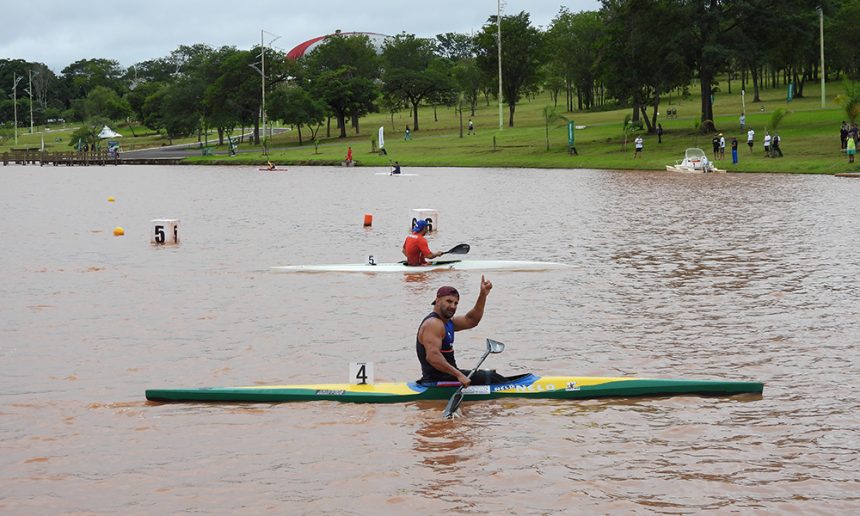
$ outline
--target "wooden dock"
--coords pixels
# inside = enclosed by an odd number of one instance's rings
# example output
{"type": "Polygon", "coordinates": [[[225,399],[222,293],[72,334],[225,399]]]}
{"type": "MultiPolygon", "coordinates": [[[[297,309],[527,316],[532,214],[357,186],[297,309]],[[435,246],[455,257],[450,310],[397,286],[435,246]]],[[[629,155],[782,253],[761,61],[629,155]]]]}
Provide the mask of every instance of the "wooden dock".
{"type": "Polygon", "coordinates": [[[106,151],[74,152],[52,152],[33,150],[13,150],[9,152],[5,152],[0,155],[0,160],[4,166],[11,164],[25,165],[54,166],[87,166],[94,165],[98,166],[127,164],[134,165],[178,165],[182,158],[125,158],[119,155],[110,154],[106,151]]]}

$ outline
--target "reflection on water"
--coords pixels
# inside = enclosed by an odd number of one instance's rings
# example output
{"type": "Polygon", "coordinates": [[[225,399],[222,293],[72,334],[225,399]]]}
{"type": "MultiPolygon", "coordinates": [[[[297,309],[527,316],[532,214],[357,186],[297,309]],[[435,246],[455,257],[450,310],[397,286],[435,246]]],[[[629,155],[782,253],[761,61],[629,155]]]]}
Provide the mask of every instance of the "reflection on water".
{"type": "Polygon", "coordinates": [[[860,231],[855,219],[860,182],[813,176],[759,175],[685,176],[648,172],[470,169],[421,169],[409,184],[363,169],[293,167],[288,174],[266,174],[239,167],[3,167],[2,267],[0,317],[2,492],[3,512],[173,512],[424,513],[445,511],[491,513],[632,512],[764,511],[848,513],[859,509],[857,351],[860,340],[860,231]],[[488,358],[486,366],[505,374],[577,375],[751,379],[766,382],[764,397],[464,401],[462,419],[442,420],[443,401],[385,405],[352,405],[332,403],[178,405],[145,403],[145,388],[346,382],[349,362],[373,361],[378,381],[412,381],[421,374],[414,352],[415,333],[439,285],[455,285],[469,308],[478,294],[481,272],[460,271],[405,274],[272,274],[269,266],[397,260],[413,208],[430,206],[440,212],[438,231],[429,237],[432,250],[469,242],[471,259],[559,260],[579,267],[567,270],[487,273],[494,286],[480,327],[457,335],[457,356],[467,364],[481,356],[487,336],[508,344],[505,353],[488,358]],[[162,248],[148,244],[151,219],[180,218],[182,245],[162,248]],[[364,213],[373,213],[374,227],[363,228],[364,213]],[[115,226],[124,226],[126,237],[112,237],[115,226]]]}

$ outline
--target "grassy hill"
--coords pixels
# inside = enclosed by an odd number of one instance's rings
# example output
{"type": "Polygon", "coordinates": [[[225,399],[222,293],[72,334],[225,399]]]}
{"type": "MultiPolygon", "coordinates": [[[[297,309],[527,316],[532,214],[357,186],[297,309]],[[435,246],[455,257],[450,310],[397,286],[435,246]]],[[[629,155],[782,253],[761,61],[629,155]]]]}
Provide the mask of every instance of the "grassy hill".
{"type": "MultiPolygon", "coordinates": [[[[356,135],[351,128],[346,139],[336,138],[337,132],[332,126],[332,138],[322,128],[318,146],[307,142],[299,147],[296,131],[280,133],[270,139],[268,158],[261,148],[242,142],[238,156],[228,157],[225,148],[216,148],[216,155],[187,158],[188,163],[225,164],[262,164],[268,159],[280,165],[301,164],[336,164],[344,159],[348,146],[352,146],[354,158],[360,166],[384,166],[397,159],[403,166],[436,166],[631,169],[661,170],[682,157],[687,147],[700,147],[711,155],[711,135],[696,131],[699,109],[698,85],[690,89],[694,94],[685,99],[675,94],[664,99],[658,120],[664,127],[663,144],[657,144],[657,137],[643,132],[645,147],[642,159],[633,159],[632,135],[624,149],[623,120],[629,109],[594,112],[560,113],[583,128],[575,130],[577,156],[568,156],[566,123],[562,120],[551,122],[549,129],[549,151],[543,110],[552,104],[548,94],[524,100],[516,107],[515,128],[507,127],[507,106],[503,107],[505,128],[499,129],[498,103],[480,102],[473,120],[478,134],[460,137],[459,114],[451,107],[425,107],[420,110],[420,131],[413,131],[411,142],[403,139],[405,125],[413,126],[409,111],[372,114],[360,120],[361,134],[356,135]],[[380,126],[385,126],[386,157],[372,151],[372,142],[380,126]],[[677,118],[667,119],[663,114],[670,107],[677,111],[677,118]]],[[[739,172],[836,173],[860,170],[860,161],[850,166],[839,145],[839,127],[846,114],[833,100],[842,90],[842,83],[827,84],[827,107],[821,109],[819,83],[806,84],[804,97],[785,103],[785,88],[765,90],[761,93],[762,102],[753,103],[750,91],[746,96],[746,124],[757,132],[753,154],[746,145],[746,132],[739,129],[741,107],[740,82],[734,81],[731,95],[724,81],[714,101],[715,125],[730,143],[733,136],[739,140],[740,164],[732,165],[728,144],[726,159],[717,166],[739,172]],[[765,158],[761,140],[774,110],[781,107],[791,111],[777,129],[782,139],[783,158],[765,158]]],[[[133,138],[128,128],[115,128],[124,134],[123,148],[166,145],[166,139],[136,127],[136,132],[147,136],[133,138]]],[[[70,150],[66,142],[53,142],[70,131],[53,130],[45,136],[45,143],[49,150],[70,150]]],[[[19,147],[39,147],[42,135],[24,135],[19,132],[19,147]]],[[[0,153],[13,146],[8,140],[0,146],[0,153]]],[[[173,142],[197,142],[194,137],[173,142]]],[[[469,117],[467,110],[463,118],[464,126],[469,117]]]]}
{"type": "MultiPolygon", "coordinates": [[[[352,146],[354,159],[362,166],[384,166],[397,159],[404,166],[438,166],[633,169],[665,170],[665,165],[682,158],[686,147],[700,147],[710,155],[712,134],[701,134],[695,129],[699,111],[699,97],[695,94],[684,100],[677,95],[664,99],[661,113],[670,107],[677,110],[677,118],[657,117],[664,129],[663,144],[657,144],[657,137],[643,132],[645,147],[643,158],[634,160],[631,135],[627,148],[623,148],[623,120],[629,109],[595,112],[561,113],[581,128],[575,134],[578,156],[567,155],[567,125],[561,120],[550,124],[548,151],[543,109],[553,104],[547,94],[523,102],[517,106],[514,129],[507,127],[507,105],[504,110],[505,127],[499,131],[498,104],[480,104],[473,119],[478,134],[459,136],[459,115],[454,108],[442,107],[425,107],[420,110],[420,131],[413,131],[411,142],[403,141],[404,127],[413,123],[408,111],[391,114],[373,114],[361,119],[361,135],[350,129],[347,139],[323,137],[318,147],[310,144],[299,147],[294,133],[278,135],[271,140],[269,159],[278,164],[337,163],[344,159],[348,146],[352,146]],[[384,126],[387,157],[371,151],[371,142],[379,126],[384,126]]],[[[746,124],[757,132],[753,154],[746,145],[746,132],[739,129],[739,116],[742,109],[739,82],[735,81],[730,95],[726,83],[721,84],[721,92],[714,96],[715,125],[730,142],[733,135],[740,143],[740,164],[732,166],[729,149],[720,167],[739,172],[833,173],[858,170],[860,163],[849,165],[840,150],[839,127],[846,114],[833,100],[842,90],[841,82],[827,85],[827,105],[821,109],[819,84],[806,84],[805,96],[786,104],[785,89],[764,90],[761,102],[753,103],[751,93],[746,94],[746,124]],[[765,158],[762,140],[774,110],[781,107],[791,110],[777,129],[782,139],[783,158],[765,158]]],[[[241,164],[264,163],[267,157],[261,153],[244,153],[234,157],[219,156],[191,158],[192,162],[241,164]]]]}

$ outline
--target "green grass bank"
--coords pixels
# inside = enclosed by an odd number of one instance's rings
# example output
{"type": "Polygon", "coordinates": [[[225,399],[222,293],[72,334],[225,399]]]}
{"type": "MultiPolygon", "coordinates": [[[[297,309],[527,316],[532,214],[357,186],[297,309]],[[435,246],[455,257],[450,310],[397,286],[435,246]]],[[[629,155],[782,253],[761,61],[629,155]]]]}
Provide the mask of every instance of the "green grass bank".
{"type": "MultiPolygon", "coordinates": [[[[547,150],[547,133],[543,110],[553,104],[548,94],[524,100],[516,107],[515,128],[507,127],[508,110],[504,105],[504,128],[499,129],[498,103],[481,101],[472,119],[478,135],[460,135],[460,115],[453,107],[421,107],[419,114],[420,131],[413,131],[411,141],[404,141],[404,128],[413,125],[409,111],[370,114],[360,120],[360,135],[350,128],[346,139],[337,138],[334,126],[330,138],[322,127],[318,146],[306,141],[300,147],[296,131],[280,133],[269,139],[269,155],[246,141],[240,144],[238,156],[227,156],[226,147],[214,147],[215,155],[186,158],[184,162],[192,164],[257,165],[270,160],[278,165],[339,164],[351,145],[357,166],[386,166],[397,160],[402,166],[561,168],[661,170],[683,157],[686,147],[700,147],[711,157],[711,134],[700,134],[696,127],[700,109],[697,84],[684,99],[675,94],[664,98],[658,120],[664,127],[663,143],[659,143],[656,135],[640,132],[630,135],[624,147],[623,120],[629,108],[608,111],[560,113],[582,128],[575,131],[577,155],[568,155],[566,123],[561,119],[550,123],[547,150]],[[385,127],[385,156],[371,150],[379,126],[385,127]],[[641,133],[645,140],[643,158],[633,160],[633,138],[641,133]],[[677,112],[677,118],[667,118],[663,115],[670,107],[677,112]]],[[[746,144],[746,131],[739,128],[739,116],[743,108],[739,82],[734,80],[731,94],[725,81],[714,98],[715,126],[727,139],[726,159],[716,163],[731,172],[760,172],[829,174],[860,171],[860,161],[850,164],[839,148],[839,127],[847,114],[833,99],[842,92],[842,83],[827,83],[825,108],[821,107],[820,84],[807,83],[803,96],[787,104],[785,88],[763,90],[760,102],[752,102],[751,91],[746,94],[746,125],[756,131],[755,144],[752,154],[746,144]],[[790,111],[778,127],[784,158],[765,158],[762,140],[774,110],[784,108],[790,111]],[[739,140],[740,161],[736,166],[731,163],[730,141],[733,136],[739,140]]],[[[120,127],[123,149],[165,145],[167,140],[149,132],[135,139],[127,128],[120,127]]],[[[17,148],[39,146],[42,137],[37,134],[20,135],[17,148]]],[[[54,130],[45,139],[47,150],[70,150],[67,144],[53,145],[53,139],[62,138],[62,131],[54,130]]],[[[196,137],[173,141],[177,143],[198,142],[196,137]]],[[[464,109],[463,124],[467,123],[469,112],[464,109]]],[[[14,146],[7,141],[0,152],[14,146]]]]}

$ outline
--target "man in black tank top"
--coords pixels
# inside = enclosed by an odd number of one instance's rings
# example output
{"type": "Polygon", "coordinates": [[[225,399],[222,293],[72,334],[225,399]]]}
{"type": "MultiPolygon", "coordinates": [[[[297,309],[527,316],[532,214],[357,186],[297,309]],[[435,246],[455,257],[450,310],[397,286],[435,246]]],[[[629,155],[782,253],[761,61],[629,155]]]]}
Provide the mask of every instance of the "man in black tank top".
{"type": "Polygon", "coordinates": [[[471,383],[465,374],[457,368],[453,350],[454,332],[474,328],[479,324],[482,318],[487,296],[493,284],[482,275],[479,295],[473,308],[463,316],[455,316],[460,297],[458,292],[454,287],[444,286],[438,289],[433,310],[420,324],[416,339],[416,351],[422,367],[422,381],[458,381],[466,387],[471,383]]]}

